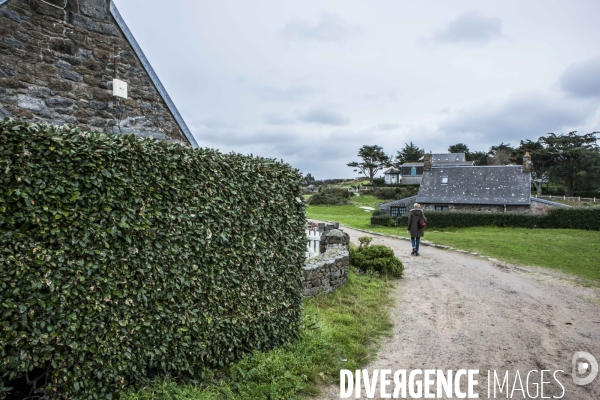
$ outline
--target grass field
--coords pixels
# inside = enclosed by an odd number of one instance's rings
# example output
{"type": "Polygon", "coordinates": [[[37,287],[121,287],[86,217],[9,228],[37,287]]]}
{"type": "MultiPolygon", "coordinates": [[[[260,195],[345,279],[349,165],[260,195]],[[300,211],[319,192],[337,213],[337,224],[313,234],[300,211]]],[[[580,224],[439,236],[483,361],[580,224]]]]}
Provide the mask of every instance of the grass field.
{"type": "MultiPolygon", "coordinates": [[[[515,264],[548,267],[596,281],[600,283],[600,232],[563,229],[537,229],[515,228],[475,227],[459,229],[427,230],[424,239],[437,243],[479,253],[515,264]]],[[[344,206],[309,206],[307,210],[307,218],[335,221],[351,227],[387,234],[409,237],[405,228],[399,228],[370,226],[370,213],[362,210],[356,205],[344,206]]],[[[359,205],[374,205],[380,201],[369,196],[364,196],[359,205]]]]}
{"type": "Polygon", "coordinates": [[[359,274],[351,268],[347,284],[331,294],[318,296],[304,302],[304,326],[299,340],[287,347],[264,352],[257,352],[232,365],[224,371],[207,371],[201,385],[170,380],[162,381],[138,391],[129,391],[122,394],[120,400],[159,400],[266,399],[291,399],[318,394],[320,387],[338,381],[340,368],[354,370],[364,366],[374,357],[381,338],[391,332],[392,325],[389,314],[392,303],[391,292],[393,281],[367,274],[359,274]]]}

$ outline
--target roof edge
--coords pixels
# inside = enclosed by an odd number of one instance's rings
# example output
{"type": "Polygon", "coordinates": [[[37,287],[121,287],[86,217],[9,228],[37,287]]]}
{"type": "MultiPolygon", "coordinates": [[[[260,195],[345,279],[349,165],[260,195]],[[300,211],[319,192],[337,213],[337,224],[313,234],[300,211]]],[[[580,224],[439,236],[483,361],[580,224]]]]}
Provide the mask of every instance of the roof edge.
{"type": "MultiPolygon", "coordinates": [[[[118,25],[139,59],[142,65],[150,77],[157,90],[169,109],[175,120],[193,148],[199,148],[198,144],[179,112],[177,108],[168,94],[136,40],[121,15],[115,3],[111,0],[110,3],[110,10],[118,25]]],[[[7,1],[8,0],[0,0],[0,5],[7,1]]]]}
{"type": "Polygon", "coordinates": [[[445,201],[438,199],[417,198],[417,202],[424,204],[432,204],[455,205],[471,205],[476,206],[481,205],[485,205],[504,206],[502,205],[511,206],[528,206],[531,204],[531,200],[528,202],[491,202],[459,202],[445,201]]]}
{"type": "Polygon", "coordinates": [[[416,199],[417,197],[417,195],[413,195],[402,199],[395,200],[391,202],[380,204],[378,207],[381,209],[386,208],[396,203],[401,202],[414,198],[416,199]]]}
{"type": "Polygon", "coordinates": [[[533,201],[554,206],[558,206],[562,207],[571,208],[572,206],[565,204],[551,201],[539,198],[532,196],[531,199],[533,201]]]}

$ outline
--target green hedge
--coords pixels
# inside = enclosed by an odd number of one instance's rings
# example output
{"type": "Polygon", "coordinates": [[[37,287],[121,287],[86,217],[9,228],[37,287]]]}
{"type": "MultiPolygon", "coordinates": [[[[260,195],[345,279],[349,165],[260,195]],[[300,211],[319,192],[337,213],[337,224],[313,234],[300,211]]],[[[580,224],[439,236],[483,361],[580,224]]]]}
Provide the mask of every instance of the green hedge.
{"type": "Polygon", "coordinates": [[[346,189],[339,189],[335,188],[333,189],[325,189],[313,195],[309,200],[309,205],[338,205],[349,204],[349,200],[352,194],[346,189]]]}
{"type": "Polygon", "coordinates": [[[398,200],[406,198],[412,196],[417,195],[419,188],[415,186],[401,186],[403,187],[374,188],[372,193],[376,198],[384,200],[398,200]]]}
{"type": "MultiPolygon", "coordinates": [[[[426,212],[428,229],[452,227],[458,228],[480,226],[516,227],[535,228],[558,228],[592,230],[600,230],[600,207],[574,207],[572,208],[559,208],[551,209],[547,215],[538,215],[514,213],[456,212],[436,212],[432,211],[426,212]]],[[[374,214],[371,218],[371,225],[398,226],[403,227],[408,225],[408,215],[404,215],[394,219],[388,215],[374,214]]]]}
{"type": "Polygon", "coordinates": [[[197,376],[205,366],[221,366],[256,349],[267,349],[290,342],[296,337],[302,301],[301,270],[306,249],[304,206],[301,201],[301,176],[296,169],[274,160],[229,154],[207,149],[194,149],[177,144],[125,135],[110,136],[83,132],[75,129],[40,126],[8,120],[0,121],[0,389],[29,371],[31,380],[40,371],[48,371],[50,396],[74,399],[108,399],[122,386],[145,383],[150,376],[197,376]]]}

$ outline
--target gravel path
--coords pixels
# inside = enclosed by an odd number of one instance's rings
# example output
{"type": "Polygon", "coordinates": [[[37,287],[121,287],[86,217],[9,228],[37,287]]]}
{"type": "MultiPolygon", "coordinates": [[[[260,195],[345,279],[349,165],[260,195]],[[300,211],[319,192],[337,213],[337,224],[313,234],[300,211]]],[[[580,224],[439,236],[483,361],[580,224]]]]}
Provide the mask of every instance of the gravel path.
{"type": "MultiPolygon", "coordinates": [[[[384,244],[392,248],[405,265],[405,277],[399,281],[394,292],[395,304],[392,314],[394,324],[393,337],[383,343],[376,360],[367,366],[367,370],[382,369],[398,370],[429,369],[456,370],[463,369],[479,369],[478,386],[479,398],[488,398],[487,370],[496,370],[499,376],[508,370],[511,389],[518,369],[524,386],[527,373],[531,370],[565,370],[555,375],[565,388],[565,395],[551,375],[544,377],[552,383],[544,385],[544,397],[554,396],[566,399],[600,399],[600,375],[588,386],[576,386],[571,376],[571,361],[575,352],[586,351],[600,361],[600,289],[581,287],[552,270],[537,267],[517,268],[508,264],[432,247],[421,247],[421,257],[410,256],[411,242],[375,235],[372,244],[384,244]]],[[[356,244],[357,238],[368,234],[342,226],[356,244]]],[[[339,399],[339,385],[328,389],[325,399],[339,399]]],[[[535,387],[532,382],[539,382],[539,374],[533,373],[530,382],[530,396],[535,399],[535,387]]],[[[512,398],[523,399],[522,391],[516,390],[512,398]]],[[[499,393],[496,398],[507,398],[499,393]]],[[[375,398],[379,398],[378,387],[375,398]]]]}

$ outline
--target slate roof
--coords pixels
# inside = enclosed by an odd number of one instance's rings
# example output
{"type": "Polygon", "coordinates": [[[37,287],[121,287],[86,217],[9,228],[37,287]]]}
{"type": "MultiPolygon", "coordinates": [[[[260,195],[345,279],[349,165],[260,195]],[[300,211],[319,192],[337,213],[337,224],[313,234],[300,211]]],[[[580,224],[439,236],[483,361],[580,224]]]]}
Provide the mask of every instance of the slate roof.
{"type": "Polygon", "coordinates": [[[400,174],[401,172],[397,169],[392,167],[382,173],[386,174],[400,174]]]}
{"type": "MultiPolygon", "coordinates": [[[[432,155],[432,166],[441,165],[448,166],[452,165],[457,166],[472,166],[474,162],[470,161],[466,161],[465,153],[437,153],[432,155]]],[[[424,166],[424,162],[408,162],[401,165],[403,166],[424,166]]]]}
{"type": "Polygon", "coordinates": [[[432,163],[447,163],[466,162],[466,157],[465,153],[434,153],[436,154],[432,154],[432,163]]]}
{"type": "Polygon", "coordinates": [[[423,175],[417,199],[418,203],[431,204],[475,204],[498,205],[530,205],[531,174],[522,172],[522,166],[435,166],[423,175]],[[442,184],[442,177],[447,177],[447,184],[442,184]]]}
{"type": "Polygon", "coordinates": [[[408,204],[413,203],[416,201],[417,195],[415,195],[409,197],[382,204],[379,205],[379,208],[383,210],[387,209],[392,206],[397,205],[408,204]]]}
{"type": "Polygon", "coordinates": [[[531,201],[539,202],[545,204],[551,205],[554,206],[565,207],[569,208],[572,206],[564,204],[547,200],[539,198],[532,196],[531,199],[531,201]]]}

